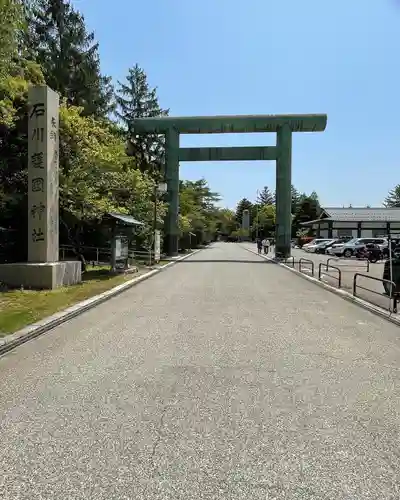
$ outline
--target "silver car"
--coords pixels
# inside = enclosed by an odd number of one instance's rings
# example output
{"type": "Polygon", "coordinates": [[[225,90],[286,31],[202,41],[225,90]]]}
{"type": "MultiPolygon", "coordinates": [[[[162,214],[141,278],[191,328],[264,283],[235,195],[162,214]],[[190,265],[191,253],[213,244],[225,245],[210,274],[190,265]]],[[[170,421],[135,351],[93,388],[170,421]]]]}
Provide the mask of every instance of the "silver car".
{"type": "Polygon", "coordinates": [[[387,238],[355,238],[342,245],[338,246],[334,245],[329,253],[338,256],[342,256],[346,258],[349,258],[356,254],[357,251],[362,248],[369,243],[373,243],[380,246],[382,250],[387,246],[387,238]]]}

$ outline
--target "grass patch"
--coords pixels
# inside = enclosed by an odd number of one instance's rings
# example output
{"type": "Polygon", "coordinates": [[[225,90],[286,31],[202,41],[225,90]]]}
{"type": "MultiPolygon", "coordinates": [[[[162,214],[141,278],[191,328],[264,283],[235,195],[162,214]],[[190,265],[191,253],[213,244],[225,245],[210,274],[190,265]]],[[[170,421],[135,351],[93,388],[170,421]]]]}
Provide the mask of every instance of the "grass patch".
{"type": "Polygon", "coordinates": [[[20,329],[66,308],[76,303],[87,299],[110,289],[143,273],[145,270],[139,268],[139,273],[120,275],[111,275],[109,272],[109,267],[103,266],[92,267],[88,265],[88,269],[82,278],[82,283],[73,286],[52,290],[35,291],[33,290],[11,290],[0,293],[0,337],[3,337],[20,329]]]}

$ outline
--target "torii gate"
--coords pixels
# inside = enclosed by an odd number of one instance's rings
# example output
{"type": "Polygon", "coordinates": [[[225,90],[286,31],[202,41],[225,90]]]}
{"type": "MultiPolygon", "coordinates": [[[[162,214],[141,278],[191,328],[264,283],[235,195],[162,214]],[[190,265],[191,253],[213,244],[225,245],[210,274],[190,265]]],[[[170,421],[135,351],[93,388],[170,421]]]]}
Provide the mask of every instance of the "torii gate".
{"type": "Polygon", "coordinates": [[[327,114],[315,114],[313,115],[248,115],[230,116],[170,117],[142,118],[134,120],[134,133],[138,135],[151,134],[165,134],[166,143],[165,173],[168,190],[168,212],[165,223],[166,250],[169,256],[178,255],[179,228],[178,223],[179,201],[179,161],[257,161],[276,160],[276,257],[289,258],[291,251],[291,176],[292,132],[320,132],[325,130],[327,122],[327,114]],[[254,132],[277,132],[277,146],[265,147],[252,147],[180,148],[179,134],[242,133],[251,133],[254,132]]]}

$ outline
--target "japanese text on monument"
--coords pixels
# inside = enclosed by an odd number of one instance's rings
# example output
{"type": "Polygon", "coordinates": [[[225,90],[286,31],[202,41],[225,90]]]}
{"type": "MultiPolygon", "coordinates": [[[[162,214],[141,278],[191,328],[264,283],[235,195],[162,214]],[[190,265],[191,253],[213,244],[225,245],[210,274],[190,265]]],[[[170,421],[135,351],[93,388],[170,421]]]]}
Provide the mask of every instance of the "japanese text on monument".
{"type": "Polygon", "coordinates": [[[59,113],[58,109],[59,103],[58,95],[47,87],[38,86],[30,89],[29,96],[30,107],[28,117],[28,135],[29,139],[28,156],[28,236],[29,240],[28,253],[28,260],[38,262],[58,261],[58,173],[59,146],[58,129],[59,113]]]}

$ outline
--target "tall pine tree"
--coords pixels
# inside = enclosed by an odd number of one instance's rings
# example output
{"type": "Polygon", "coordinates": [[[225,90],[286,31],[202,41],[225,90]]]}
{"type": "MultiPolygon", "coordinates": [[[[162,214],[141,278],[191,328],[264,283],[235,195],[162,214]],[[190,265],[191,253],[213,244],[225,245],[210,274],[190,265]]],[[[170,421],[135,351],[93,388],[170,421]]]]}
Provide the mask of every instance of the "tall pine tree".
{"type": "Polygon", "coordinates": [[[291,188],[291,208],[292,214],[296,214],[296,213],[298,210],[301,202],[302,196],[296,188],[292,185],[291,188]]]}
{"type": "Polygon", "coordinates": [[[150,87],[145,71],[137,64],[132,68],[130,68],[125,83],[118,82],[119,86],[116,97],[117,107],[117,115],[125,127],[128,146],[128,153],[136,158],[139,168],[143,171],[148,171],[154,175],[158,175],[164,163],[165,149],[165,142],[164,137],[156,134],[140,135],[136,135],[133,126],[134,119],[141,118],[167,116],[169,111],[161,108],[158,101],[157,89],[150,87]]]}
{"type": "Polygon", "coordinates": [[[257,199],[257,203],[261,205],[270,205],[274,204],[274,196],[267,186],[265,186],[258,195],[257,199]]]}
{"type": "Polygon", "coordinates": [[[101,118],[106,118],[112,109],[113,89],[111,85],[111,78],[101,75],[98,47],[93,34],[87,31],[83,15],[76,11],[67,0],[37,0],[29,6],[29,26],[26,42],[30,56],[40,64],[47,83],[51,88],[67,99],[67,103],[79,106],[83,106],[85,114],[101,118]]]}
{"type": "Polygon", "coordinates": [[[389,191],[388,195],[385,199],[383,205],[387,208],[395,208],[400,207],[400,184],[396,185],[393,189],[389,191]]]}

